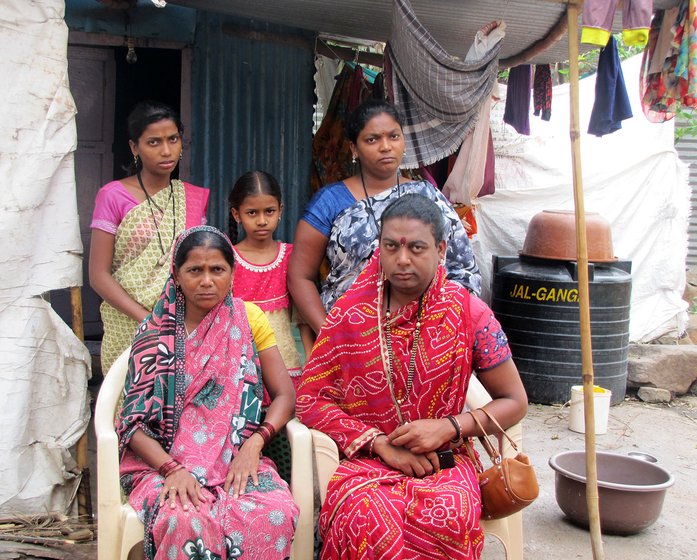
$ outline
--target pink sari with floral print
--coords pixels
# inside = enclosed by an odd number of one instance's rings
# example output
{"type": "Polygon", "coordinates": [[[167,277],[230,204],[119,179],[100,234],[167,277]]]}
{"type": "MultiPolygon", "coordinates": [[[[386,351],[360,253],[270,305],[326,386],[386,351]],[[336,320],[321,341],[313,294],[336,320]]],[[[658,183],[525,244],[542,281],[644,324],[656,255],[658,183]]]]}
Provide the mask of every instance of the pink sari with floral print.
{"type": "Polygon", "coordinates": [[[261,412],[262,386],[253,338],[243,302],[229,294],[207,315],[192,334],[186,338],[183,325],[183,295],[170,278],[152,316],[141,325],[132,348],[124,403],[117,426],[122,452],[121,481],[130,503],[146,526],[145,557],[167,559],[288,558],[298,511],[286,484],[278,475],[272,462],[263,456],[260,461],[258,487],[249,482],[243,494],[236,498],[222,490],[230,463],[243,443],[258,426],[261,412]],[[157,505],[164,479],[130,450],[127,443],[137,427],[154,438],[201,483],[208,499],[198,510],[184,511],[179,501],[174,509],[157,505]]]}

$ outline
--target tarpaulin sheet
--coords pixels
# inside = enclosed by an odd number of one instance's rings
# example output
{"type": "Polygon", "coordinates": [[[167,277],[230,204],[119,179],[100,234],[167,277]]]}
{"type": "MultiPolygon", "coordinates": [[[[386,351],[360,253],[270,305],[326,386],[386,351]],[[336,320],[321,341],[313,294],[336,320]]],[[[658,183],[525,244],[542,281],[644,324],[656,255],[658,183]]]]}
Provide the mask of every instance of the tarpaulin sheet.
{"type": "Polygon", "coordinates": [[[6,0],[0,3],[0,46],[3,83],[0,89],[0,176],[3,182],[3,195],[0,209],[3,249],[0,253],[0,308],[22,296],[38,295],[49,290],[82,284],[81,262],[82,248],[77,217],[73,156],[77,138],[75,119],[76,108],[69,89],[67,61],[68,30],[63,20],[64,1],[27,2],[22,0],[6,0]]]}
{"type": "Polygon", "coordinates": [[[70,451],[86,428],[89,417],[87,383],[90,373],[90,353],[40,295],[50,290],[80,285],[82,251],[76,202],[73,154],[76,145],[75,106],[69,89],[67,67],[68,30],[63,18],[64,0],[29,2],[25,0],[5,0],[0,3],[0,75],[4,78],[0,94],[0,173],[4,193],[0,205],[0,366],[0,513],[32,513],[68,509],[78,480],[70,451]]]}

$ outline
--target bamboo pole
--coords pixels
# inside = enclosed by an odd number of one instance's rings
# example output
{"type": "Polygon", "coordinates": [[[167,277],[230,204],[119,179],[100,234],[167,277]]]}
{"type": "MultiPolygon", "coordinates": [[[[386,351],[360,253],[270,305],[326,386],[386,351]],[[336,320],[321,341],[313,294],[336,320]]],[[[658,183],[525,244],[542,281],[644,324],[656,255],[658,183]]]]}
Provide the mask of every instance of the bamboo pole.
{"type": "MultiPolygon", "coordinates": [[[[92,510],[90,486],[88,451],[88,435],[86,431],[76,444],[76,458],[77,466],[82,474],[78,490],[78,514],[92,517],[92,510]]],[[[80,286],[74,286],[70,288],[70,295],[72,315],[72,330],[78,339],[84,342],[84,329],[83,310],[80,286]]]]}
{"type": "Polygon", "coordinates": [[[582,359],[582,373],[584,400],[586,475],[586,499],[593,556],[594,560],[604,560],[601,529],[600,525],[595,442],[594,397],[593,393],[594,379],[591,338],[587,243],[580,145],[579,118],[579,77],[578,62],[579,50],[578,27],[578,4],[570,3],[567,9],[568,24],[570,79],[570,136],[571,142],[576,228],[580,327],[582,359]]]}

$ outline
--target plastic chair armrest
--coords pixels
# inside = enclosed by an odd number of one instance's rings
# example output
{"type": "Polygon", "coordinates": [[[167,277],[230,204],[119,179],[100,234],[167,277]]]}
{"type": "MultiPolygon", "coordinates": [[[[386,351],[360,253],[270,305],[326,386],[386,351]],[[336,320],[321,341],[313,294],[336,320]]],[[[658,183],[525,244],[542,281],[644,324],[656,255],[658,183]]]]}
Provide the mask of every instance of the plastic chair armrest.
{"type": "Polygon", "coordinates": [[[309,429],[295,418],[287,423],[285,428],[291,451],[291,482],[290,486],[293,497],[299,509],[299,515],[292,548],[292,558],[300,560],[308,558],[312,558],[314,545],[314,528],[313,524],[314,510],[314,497],[312,455],[312,439],[309,429]]]}

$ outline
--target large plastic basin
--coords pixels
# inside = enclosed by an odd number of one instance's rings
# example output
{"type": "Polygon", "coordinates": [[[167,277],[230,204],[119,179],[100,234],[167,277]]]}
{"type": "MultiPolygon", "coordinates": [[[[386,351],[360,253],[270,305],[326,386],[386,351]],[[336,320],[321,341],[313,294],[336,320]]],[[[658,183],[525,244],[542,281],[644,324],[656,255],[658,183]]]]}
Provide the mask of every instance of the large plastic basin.
{"type": "MultiPolygon", "coordinates": [[[[599,501],[600,523],[602,532],[623,535],[634,534],[644,530],[656,521],[660,514],[667,489],[674,484],[674,476],[657,464],[629,456],[607,452],[597,452],[596,457],[599,501]]],[[[567,451],[556,454],[550,458],[549,465],[555,472],[555,493],[557,503],[566,516],[574,523],[587,528],[589,523],[586,499],[586,484],[585,451],[567,451]]]]}

